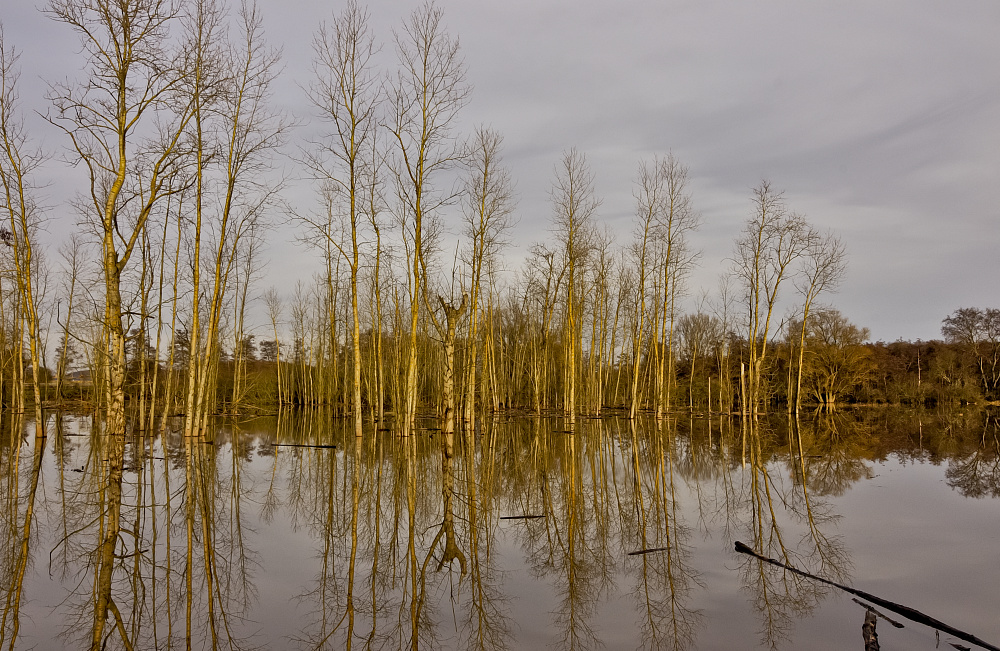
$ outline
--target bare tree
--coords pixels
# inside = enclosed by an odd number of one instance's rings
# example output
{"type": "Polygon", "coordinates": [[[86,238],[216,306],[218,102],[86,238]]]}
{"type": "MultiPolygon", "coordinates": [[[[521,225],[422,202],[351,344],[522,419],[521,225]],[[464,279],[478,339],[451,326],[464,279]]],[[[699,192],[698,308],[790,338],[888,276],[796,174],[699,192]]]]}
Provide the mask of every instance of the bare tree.
{"type": "Polygon", "coordinates": [[[780,285],[788,277],[792,263],[801,257],[805,251],[807,229],[804,218],[787,210],[782,193],[774,190],[766,180],[753,189],[754,214],[746,223],[742,233],[736,243],[733,261],[733,272],[743,286],[748,349],[746,389],[742,390],[742,408],[744,413],[755,413],[761,398],[761,377],[766,358],[774,310],[777,304],[780,285]]]}
{"type": "MultiPolygon", "coordinates": [[[[35,170],[45,159],[45,155],[29,141],[24,122],[18,110],[17,84],[19,73],[17,67],[18,53],[6,45],[2,24],[0,24],[0,181],[3,191],[0,202],[9,229],[3,242],[10,248],[21,311],[26,324],[31,368],[36,435],[44,435],[44,423],[42,413],[41,377],[42,353],[39,331],[38,292],[35,284],[38,259],[33,247],[41,216],[32,179],[35,170]]],[[[22,351],[23,343],[19,339],[15,348],[22,351]]]]}
{"type": "Polygon", "coordinates": [[[662,204],[655,213],[654,266],[659,272],[657,283],[659,293],[652,323],[654,334],[651,338],[652,355],[655,365],[655,378],[654,387],[657,418],[661,417],[671,402],[671,389],[675,379],[674,364],[674,325],[677,301],[682,294],[685,279],[700,255],[689,246],[688,235],[700,225],[700,217],[694,209],[689,189],[689,169],[671,154],[664,159],[658,159],[653,171],[654,183],[660,185],[658,195],[662,204]]]}
{"type": "Polygon", "coordinates": [[[282,144],[290,123],[269,106],[271,86],[278,72],[278,53],[264,45],[261,17],[255,5],[242,4],[238,19],[240,40],[229,45],[221,29],[222,9],[214,0],[198,0],[189,19],[189,55],[194,68],[188,86],[194,110],[195,170],[195,231],[191,342],[192,352],[188,383],[186,430],[190,433],[203,432],[209,395],[214,389],[215,362],[219,353],[219,333],[231,278],[241,253],[252,240],[251,234],[266,226],[266,217],[280,183],[266,180],[274,150],[282,144]],[[201,333],[201,250],[202,230],[207,224],[206,209],[213,204],[219,206],[212,221],[215,239],[210,286],[203,291],[207,299],[208,316],[205,332],[201,333]],[[212,160],[213,151],[221,152],[216,160],[212,160]]]}
{"type": "Polygon", "coordinates": [[[192,115],[190,102],[176,102],[178,86],[185,73],[168,63],[180,60],[169,38],[169,27],[177,16],[177,3],[167,0],[50,0],[46,10],[51,17],[72,27],[79,34],[88,64],[85,81],[75,84],[68,82],[53,86],[49,96],[56,112],[49,119],[69,136],[76,159],[89,175],[89,206],[101,240],[105,290],[105,326],[107,330],[107,351],[105,358],[106,431],[119,437],[125,430],[125,316],[122,298],[122,277],[147,219],[167,188],[167,180],[174,171],[183,133],[192,115]]]}
{"type": "Polygon", "coordinates": [[[468,428],[474,425],[476,399],[479,327],[482,317],[482,295],[485,279],[484,274],[495,262],[506,242],[506,236],[513,224],[511,216],[514,208],[513,183],[508,169],[504,166],[501,155],[502,137],[494,131],[480,126],[475,132],[469,146],[467,175],[463,195],[464,235],[468,238],[469,246],[465,259],[469,272],[469,309],[468,350],[466,355],[465,402],[464,419],[468,428]]]}
{"type": "Polygon", "coordinates": [[[307,162],[322,181],[324,191],[338,209],[342,208],[349,224],[350,248],[343,246],[338,239],[332,239],[328,229],[321,230],[347,262],[350,269],[353,367],[352,406],[356,435],[362,435],[361,369],[361,347],[358,278],[360,262],[360,239],[364,215],[365,183],[374,183],[376,179],[367,157],[369,142],[375,140],[376,112],[380,96],[372,60],[376,51],[375,42],[369,26],[369,15],[354,0],[350,0],[340,15],[330,24],[321,25],[313,41],[314,57],[314,81],[309,93],[311,100],[331,129],[314,147],[307,162]]]}
{"type": "Polygon", "coordinates": [[[467,102],[469,89],[465,81],[465,65],[460,56],[458,40],[450,36],[443,26],[443,11],[432,3],[426,3],[414,11],[396,34],[396,47],[400,66],[389,90],[390,115],[387,127],[395,146],[390,168],[394,177],[402,212],[401,221],[408,225],[411,251],[409,292],[410,306],[410,341],[406,371],[403,433],[410,433],[416,412],[417,390],[417,344],[420,309],[425,283],[425,240],[430,219],[441,205],[451,200],[452,196],[435,185],[435,179],[459,160],[461,151],[453,135],[454,125],[459,111],[467,102]]]}
{"type": "Polygon", "coordinates": [[[804,234],[804,266],[802,274],[796,281],[796,286],[803,297],[802,320],[799,341],[796,381],[794,397],[790,396],[790,406],[794,406],[794,413],[798,415],[801,402],[800,396],[807,327],[810,310],[815,300],[821,293],[834,290],[841,280],[846,270],[846,252],[843,242],[832,233],[821,234],[809,227],[804,234]]]}
{"type": "MultiPolygon", "coordinates": [[[[634,193],[637,204],[637,218],[631,254],[636,265],[635,314],[632,320],[632,370],[629,401],[630,418],[635,418],[639,402],[640,366],[647,326],[653,338],[663,340],[663,328],[647,322],[647,297],[651,283],[664,293],[657,300],[656,311],[663,326],[672,322],[674,287],[693,260],[686,243],[687,233],[698,226],[698,217],[693,209],[687,187],[688,169],[669,153],[665,158],[656,157],[651,164],[641,163],[634,193]],[[650,278],[650,269],[659,269],[659,277],[650,278]]],[[[665,359],[663,354],[657,366],[657,392],[656,401],[658,413],[662,413],[664,398],[662,388],[665,359]]],[[[656,350],[661,346],[670,353],[672,336],[668,334],[666,344],[654,341],[651,350],[656,350]]],[[[667,332],[672,334],[672,327],[666,327],[667,332]]]]}
{"type": "MultiPolygon", "coordinates": [[[[693,411],[695,406],[694,391],[697,364],[699,357],[704,355],[718,345],[723,333],[720,320],[716,317],[701,311],[691,314],[687,314],[680,317],[677,329],[683,352],[690,365],[689,376],[689,396],[688,407],[693,411]]],[[[712,405],[708,404],[709,410],[712,405]]]]}
{"type": "Polygon", "coordinates": [[[281,320],[282,304],[281,298],[276,289],[272,286],[267,289],[264,294],[264,301],[272,327],[272,331],[274,336],[274,348],[276,365],[277,397],[279,409],[287,400],[284,390],[281,356],[281,348],[278,330],[278,324],[281,320]]]}
{"type": "Polygon", "coordinates": [[[524,297],[525,311],[529,314],[533,313],[528,306],[534,306],[536,316],[533,324],[531,373],[535,413],[541,413],[542,409],[548,407],[549,391],[549,357],[552,325],[560,291],[565,278],[566,266],[556,252],[541,244],[531,246],[526,264],[524,297]]]}
{"type": "Polygon", "coordinates": [[[373,362],[371,375],[375,385],[373,393],[372,419],[381,423],[384,417],[385,397],[385,370],[387,366],[383,361],[383,320],[382,285],[383,279],[382,266],[385,253],[382,238],[382,225],[380,216],[383,212],[384,204],[381,161],[382,157],[377,145],[377,140],[373,138],[371,142],[370,182],[365,193],[364,211],[374,235],[374,249],[370,288],[370,317],[372,321],[372,336],[374,340],[371,352],[373,362]]]}
{"type": "Polygon", "coordinates": [[[553,210],[553,229],[558,237],[566,270],[564,332],[563,338],[565,359],[563,411],[571,423],[575,420],[576,404],[576,385],[580,340],[579,334],[581,311],[577,291],[592,243],[593,221],[600,202],[595,195],[594,178],[584,155],[574,148],[564,153],[562,160],[556,167],[556,173],[550,193],[553,210]]]}
{"type": "Polygon", "coordinates": [[[72,321],[74,310],[74,304],[79,290],[77,286],[81,281],[81,275],[85,257],[83,249],[85,245],[82,239],[74,233],[66,244],[60,248],[60,253],[65,263],[63,270],[66,277],[65,296],[67,300],[67,306],[65,314],[57,313],[62,332],[60,346],[57,353],[56,384],[57,382],[56,394],[58,398],[63,398],[63,383],[65,379],[68,364],[72,361],[73,339],[72,321]]]}

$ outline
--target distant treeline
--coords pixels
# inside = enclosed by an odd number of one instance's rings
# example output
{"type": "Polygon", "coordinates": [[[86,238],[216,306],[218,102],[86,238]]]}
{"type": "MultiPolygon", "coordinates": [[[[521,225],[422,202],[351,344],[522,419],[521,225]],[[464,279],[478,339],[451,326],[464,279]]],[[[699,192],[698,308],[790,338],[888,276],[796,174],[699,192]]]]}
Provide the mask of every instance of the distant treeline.
{"type": "MultiPolygon", "coordinates": [[[[867,331],[848,322],[836,309],[815,309],[807,323],[802,375],[803,405],[813,408],[855,404],[898,404],[914,406],[984,403],[1000,400],[1000,310],[960,309],[943,321],[943,340],[869,343],[867,331]]],[[[318,363],[307,342],[296,336],[290,345],[249,335],[238,348],[222,351],[216,361],[218,372],[214,404],[219,411],[272,411],[279,406],[330,406],[335,413],[350,414],[350,346],[337,347],[324,365],[318,363]]],[[[748,344],[734,333],[725,334],[717,317],[697,313],[679,317],[668,409],[738,413],[741,365],[744,375],[748,344]]],[[[474,382],[487,385],[487,411],[549,412],[561,409],[560,399],[563,388],[558,373],[542,396],[536,396],[531,358],[534,344],[513,316],[499,309],[496,339],[489,365],[477,367],[474,382]]],[[[594,356],[584,356],[583,413],[628,409],[631,363],[621,351],[600,367],[594,356]]],[[[128,347],[129,396],[133,404],[153,399],[152,386],[177,387],[176,376],[189,366],[188,340],[181,331],[172,365],[156,359],[153,348],[128,347]]],[[[783,332],[793,335],[772,342],[772,353],[764,374],[764,400],[769,410],[778,411],[790,406],[797,374],[799,322],[786,322],[783,332]]],[[[70,371],[59,382],[54,372],[45,370],[52,398],[98,401],[92,380],[99,371],[79,364],[70,352],[70,371]]],[[[385,393],[382,412],[396,412],[404,375],[404,361],[391,352],[405,350],[405,343],[382,334],[383,368],[365,368],[364,378],[380,373],[394,389],[385,393]]],[[[422,340],[421,404],[441,404],[439,376],[444,360],[433,354],[441,347],[429,337],[422,340]]],[[[468,378],[468,341],[457,341],[457,378],[468,378]]],[[[375,334],[369,330],[362,334],[366,359],[374,366],[375,334]]],[[[372,383],[362,392],[366,411],[377,413],[372,383]]],[[[656,371],[649,354],[642,368],[647,375],[656,371]]],[[[649,399],[640,404],[639,411],[653,411],[656,406],[649,399]]],[[[556,360],[563,355],[557,340],[549,354],[556,360]]],[[[463,382],[459,381],[459,395],[467,395],[463,382]]],[[[182,393],[178,390],[171,402],[181,401],[182,393]]],[[[643,381],[641,395],[649,395],[643,381]]]]}

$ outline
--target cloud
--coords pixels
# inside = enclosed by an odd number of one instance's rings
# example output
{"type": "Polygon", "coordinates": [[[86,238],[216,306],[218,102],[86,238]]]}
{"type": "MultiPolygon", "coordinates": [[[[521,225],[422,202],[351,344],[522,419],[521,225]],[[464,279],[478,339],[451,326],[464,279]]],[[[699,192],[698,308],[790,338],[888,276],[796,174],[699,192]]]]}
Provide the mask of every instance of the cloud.
{"type": "MultiPolygon", "coordinates": [[[[1000,167],[1000,58],[995,34],[1000,4],[987,0],[950,4],[920,0],[851,1],[818,3],[766,0],[750,3],[719,0],[533,1],[468,3],[441,1],[449,31],[460,38],[474,92],[463,118],[463,129],[485,122],[503,133],[520,200],[519,245],[547,237],[548,192],[561,152],[575,146],[588,155],[603,202],[600,212],[624,240],[633,209],[632,182],[639,160],[671,150],[691,168],[694,201],[706,222],[697,240],[704,246],[703,270],[692,280],[711,290],[749,207],[749,189],[764,177],[787,192],[790,207],[842,233],[849,246],[852,273],[834,301],[851,317],[884,339],[937,337],[939,320],[961,304],[1000,305],[996,251],[1000,250],[995,173],[1000,167]]],[[[337,7],[313,0],[261,0],[268,38],[286,53],[277,101],[304,122],[300,134],[316,133],[301,87],[309,83],[312,32],[337,7]]],[[[23,50],[25,100],[44,114],[45,81],[75,74],[81,63],[72,34],[23,2],[6,3],[0,11],[9,38],[23,50]]],[[[393,63],[392,31],[419,2],[371,4],[373,26],[383,43],[382,62],[393,63]]],[[[60,136],[35,119],[46,143],[56,147],[60,136]]],[[[54,177],[63,178],[69,171],[52,168],[54,177]]]]}

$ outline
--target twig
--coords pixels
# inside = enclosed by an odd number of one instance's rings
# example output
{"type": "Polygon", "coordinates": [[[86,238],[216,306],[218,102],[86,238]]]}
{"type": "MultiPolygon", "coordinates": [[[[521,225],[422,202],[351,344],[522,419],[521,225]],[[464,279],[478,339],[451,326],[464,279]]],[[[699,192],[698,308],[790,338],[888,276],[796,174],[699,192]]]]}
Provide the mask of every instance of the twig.
{"type": "Polygon", "coordinates": [[[626,554],[630,556],[642,555],[657,552],[664,551],[670,549],[667,547],[658,547],[656,548],[651,548],[634,551],[626,554]]]}

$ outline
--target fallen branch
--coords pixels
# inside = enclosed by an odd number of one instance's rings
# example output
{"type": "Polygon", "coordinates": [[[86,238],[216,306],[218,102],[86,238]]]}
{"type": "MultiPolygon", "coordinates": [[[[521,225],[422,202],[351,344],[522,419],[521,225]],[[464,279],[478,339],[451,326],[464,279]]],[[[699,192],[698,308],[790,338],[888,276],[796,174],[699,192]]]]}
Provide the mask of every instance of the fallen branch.
{"type": "Polygon", "coordinates": [[[993,651],[1000,651],[1000,647],[988,643],[971,634],[950,626],[917,610],[876,596],[869,593],[846,586],[800,570],[780,561],[759,554],[740,541],[736,541],[735,550],[740,553],[746,554],[804,577],[812,579],[840,589],[855,595],[913,621],[945,632],[963,640],[993,651]]]}
{"type": "Polygon", "coordinates": [[[652,548],[639,550],[627,553],[627,555],[631,556],[642,555],[656,552],[665,551],[669,549],[668,547],[658,547],[656,548],[652,548]]]}
{"type": "Polygon", "coordinates": [[[884,619],[895,627],[898,628],[904,628],[903,624],[894,620],[877,610],[872,606],[856,598],[852,598],[852,601],[860,605],[876,615],[884,619]]]}
{"type": "Polygon", "coordinates": [[[338,447],[335,445],[321,444],[287,444],[273,443],[271,447],[288,447],[307,448],[330,449],[335,449],[338,447]]]}

